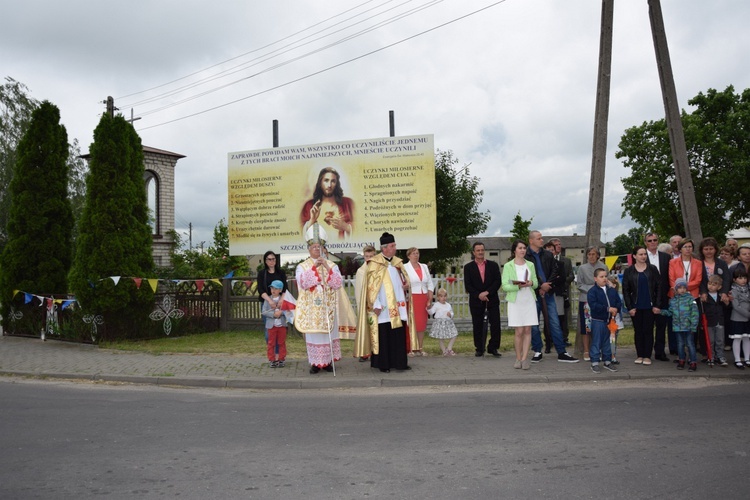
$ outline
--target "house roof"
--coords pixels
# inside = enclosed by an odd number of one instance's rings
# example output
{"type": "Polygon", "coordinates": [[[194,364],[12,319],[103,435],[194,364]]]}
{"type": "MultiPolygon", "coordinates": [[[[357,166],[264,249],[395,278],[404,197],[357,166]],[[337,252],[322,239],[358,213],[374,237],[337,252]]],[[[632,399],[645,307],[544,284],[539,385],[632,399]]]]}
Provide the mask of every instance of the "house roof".
{"type": "MultiPolygon", "coordinates": [[[[165,150],[160,149],[147,146],[143,146],[144,153],[160,154],[174,157],[178,159],[186,157],[183,155],[165,150]]],[[[90,157],[90,153],[87,153],[79,156],[81,158],[88,160],[90,157]]]]}

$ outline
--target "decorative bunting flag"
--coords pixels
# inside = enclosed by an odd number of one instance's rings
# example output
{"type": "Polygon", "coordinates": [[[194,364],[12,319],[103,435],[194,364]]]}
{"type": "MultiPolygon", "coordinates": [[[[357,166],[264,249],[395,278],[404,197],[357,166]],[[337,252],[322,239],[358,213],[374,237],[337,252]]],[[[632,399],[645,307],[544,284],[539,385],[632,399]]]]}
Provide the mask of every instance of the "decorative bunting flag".
{"type": "Polygon", "coordinates": [[[148,279],[148,282],[151,287],[153,292],[156,293],[156,292],[158,285],[158,279],[148,279]]]}
{"type": "Polygon", "coordinates": [[[196,287],[198,292],[201,292],[203,289],[205,281],[203,280],[195,280],[196,287]]]}
{"type": "Polygon", "coordinates": [[[619,258],[619,256],[614,255],[616,256],[606,256],[605,259],[605,263],[607,267],[610,271],[614,268],[613,267],[619,258]]]}
{"type": "Polygon", "coordinates": [[[136,288],[139,290],[142,282],[142,278],[132,278],[136,285],[136,288]]]}
{"type": "Polygon", "coordinates": [[[235,272],[234,270],[233,270],[228,273],[228,274],[224,276],[224,279],[229,279],[233,277],[235,272]]]}
{"type": "Polygon", "coordinates": [[[111,278],[114,283],[116,287],[117,286],[121,277],[122,276],[112,276],[111,275],[110,280],[111,278]]]}

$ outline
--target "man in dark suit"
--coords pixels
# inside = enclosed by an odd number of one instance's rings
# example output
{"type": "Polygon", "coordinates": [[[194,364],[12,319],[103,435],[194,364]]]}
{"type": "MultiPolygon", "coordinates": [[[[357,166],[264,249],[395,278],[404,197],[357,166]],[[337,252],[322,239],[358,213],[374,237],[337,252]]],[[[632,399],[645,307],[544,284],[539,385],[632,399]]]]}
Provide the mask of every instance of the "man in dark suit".
{"type": "MultiPolygon", "coordinates": [[[[650,264],[654,265],[659,271],[660,278],[658,303],[653,306],[663,309],[667,309],[669,305],[668,293],[670,289],[669,274],[669,263],[672,257],[666,253],[658,251],[658,235],[652,232],[648,232],[645,236],[644,240],[650,264]]],[[[665,352],[665,337],[670,318],[658,314],[655,318],[655,323],[654,358],[658,360],[670,361],[665,352]]],[[[669,337],[669,349],[671,354],[677,354],[676,340],[669,337]]]]}
{"type": "Polygon", "coordinates": [[[572,261],[563,255],[562,241],[558,238],[553,238],[549,241],[553,246],[551,251],[556,259],[561,265],[560,273],[564,281],[561,292],[563,303],[563,307],[558,306],[558,316],[563,332],[565,345],[569,348],[572,344],[569,341],[570,305],[569,295],[570,287],[575,278],[573,271],[572,261]]]}
{"type": "Polygon", "coordinates": [[[484,316],[486,312],[490,328],[490,340],[487,346],[487,352],[498,358],[502,355],[498,351],[500,346],[501,332],[499,301],[498,292],[501,286],[501,274],[499,265],[495,262],[486,260],[484,244],[480,242],[475,242],[472,247],[473,260],[464,266],[464,279],[465,289],[469,296],[469,306],[472,319],[474,342],[476,351],[474,356],[479,357],[484,356],[486,335],[483,331],[484,316]]]}

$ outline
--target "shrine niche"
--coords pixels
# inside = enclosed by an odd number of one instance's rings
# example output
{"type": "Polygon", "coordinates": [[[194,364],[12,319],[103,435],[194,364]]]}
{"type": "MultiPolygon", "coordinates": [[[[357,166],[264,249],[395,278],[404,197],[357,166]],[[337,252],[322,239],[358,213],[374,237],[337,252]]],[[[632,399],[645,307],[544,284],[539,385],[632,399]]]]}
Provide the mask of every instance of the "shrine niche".
{"type": "Polygon", "coordinates": [[[144,182],[151,216],[152,238],[152,253],[156,267],[169,267],[171,263],[170,254],[175,243],[172,236],[175,226],[175,195],[174,190],[175,168],[177,161],[186,156],[175,153],[150,147],[144,145],[144,182]]]}

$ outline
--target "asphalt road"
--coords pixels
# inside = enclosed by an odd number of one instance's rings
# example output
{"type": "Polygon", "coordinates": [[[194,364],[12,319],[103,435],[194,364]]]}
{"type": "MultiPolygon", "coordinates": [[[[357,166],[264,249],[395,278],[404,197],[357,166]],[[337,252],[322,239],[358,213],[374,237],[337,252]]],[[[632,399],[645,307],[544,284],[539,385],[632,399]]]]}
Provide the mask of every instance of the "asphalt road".
{"type": "Polygon", "coordinates": [[[743,382],[613,382],[601,384],[557,384],[544,387],[521,386],[460,389],[433,388],[279,391],[191,389],[0,379],[0,499],[160,498],[336,498],[639,498],[746,498],[749,442],[750,384],[743,382]]]}

